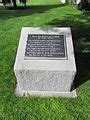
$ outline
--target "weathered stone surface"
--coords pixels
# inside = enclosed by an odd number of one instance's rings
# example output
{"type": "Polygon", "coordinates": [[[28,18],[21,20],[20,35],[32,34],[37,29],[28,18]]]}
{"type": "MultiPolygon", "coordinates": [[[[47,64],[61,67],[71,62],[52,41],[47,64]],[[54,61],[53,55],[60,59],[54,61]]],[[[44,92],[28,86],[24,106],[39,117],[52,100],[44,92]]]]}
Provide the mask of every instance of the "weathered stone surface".
{"type": "Polygon", "coordinates": [[[73,46],[71,32],[70,28],[42,28],[38,27],[38,28],[29,27],[25,27],[23,28],[22,28],[20,40],[18,49],[15,63],[14,67],[14,71],[17,79],[17,83],[16,94],[17,95],[23,96],[24,94],[27,95],[32,95],[51,96],[59,96],[72,97],[76,97],[76,93],[75,90],[71,92],[70,93],[71,86],[73,82],[76,72],[76,68],[74,56],[73,46]],[[26,59],[25,55],[25,51],[26,47],[27,39],[28,34],[47,34],[65,35],[66,37],[67,56],[67,59],[43,59],[40,57],[39,59],[35,58],[37,59],[29,58],[31,59],[26,59]]]}

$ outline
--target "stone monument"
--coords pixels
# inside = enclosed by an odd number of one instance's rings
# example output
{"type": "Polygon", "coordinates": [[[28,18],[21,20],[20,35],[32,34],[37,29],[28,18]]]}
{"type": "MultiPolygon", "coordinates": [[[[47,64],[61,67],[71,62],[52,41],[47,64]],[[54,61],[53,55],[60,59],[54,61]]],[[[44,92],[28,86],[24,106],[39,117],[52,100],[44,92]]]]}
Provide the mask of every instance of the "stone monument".
{"type": "Polygon", "coordinates": [[[15,94],[21,96],[26,95],[30,95],[49,96],[57,96],[72,97],[76,97],[76,92],[75,90],[71,91],[70,92],[76,72],[76,68],[74,55],[73,46],[72,40],[71,31],[69,27],[65,28],[46,28],[36,27],[38,28],[30,27],[23,27],[21,31],[20,41],[19,44],[16,59],[15,63],[14,68],[15,75],[17,79],[17,86],[15,92],[15,94]]]}

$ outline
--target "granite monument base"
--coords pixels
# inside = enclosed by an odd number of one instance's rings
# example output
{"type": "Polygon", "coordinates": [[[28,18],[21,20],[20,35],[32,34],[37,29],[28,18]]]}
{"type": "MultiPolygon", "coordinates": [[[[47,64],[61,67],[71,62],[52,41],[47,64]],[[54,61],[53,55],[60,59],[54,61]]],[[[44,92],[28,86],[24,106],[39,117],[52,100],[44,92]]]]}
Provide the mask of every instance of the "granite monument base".
{"type": "Polygon", "coordinates": [[[76,98],[77,97],[76,90],[75,90],[68,92],[60,92],[56,91],[58,92],[54,91],[30,91],[32,90],[26,91],[21,89],[18,83],[15,90],[15,95],[18,96],[22,96],[20,97],[24,96],[28,97],[29,96],[35,96],[48,97],[52,96],[55,97],[59,97],[59,96],[63,97],[72,98],[76,98]]]}
{"type": "Polygon", "coordinates": [[[20,40],[18,49],[15,63],[14,68],[15,75],[17,79],[17,86],[15,92],[15,94],[21,96],[25,95],[26,96],[30,95],[47,96],[55,96],[72,97],[76,97],[76,91],[70,91],[71,89],[76,72],[76,68],[74,55],[72,39],[71,32],[70,28],[39,28],[41,27],[36,28],[30,27],[26,27],[22,28],[20,40]]]}

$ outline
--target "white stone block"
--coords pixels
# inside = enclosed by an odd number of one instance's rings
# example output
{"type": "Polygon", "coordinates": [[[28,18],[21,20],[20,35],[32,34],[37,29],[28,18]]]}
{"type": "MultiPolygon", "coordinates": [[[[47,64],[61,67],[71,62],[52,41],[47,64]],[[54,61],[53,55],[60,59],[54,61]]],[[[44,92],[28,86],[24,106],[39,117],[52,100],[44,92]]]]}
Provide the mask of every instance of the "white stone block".
{"type": "Polygon", "coordinates": [[[61,0],[61,4],[62,2],[63,4],[66,3],[66,0],[61,0]]]}
{"type": "Polygon", "coordinates": [[[21,33],[20,40],[17,53],[16,59],[15,63],[14,68],[15,75],[17,79],[16,95],[21,95],[19,96],[27,95],[31,95],[50,96],[59,96],[72,97],[76,97],[76,92],[75,90],[71,92],[70,90],[73,83],[74,78],[76,73],[76,68],[74,56],[73,45],[72,40],[71,31],[69,27],[65,28],[45,28],[35,27],[37,28],[31,27],[23,27],[21,33]],[[68,59],[42,59],[41,57],[38,59],[25,59],[25,53],[26,45],[28,34],[47,34],[54,35],[65,35],[66,37],[67,58],[68,59]]]}
{"type": "Polygon", "coordinates": [[[79,5],[78,4],[82,1],[80,0],[76,0],[75,4],[79,5]]]}

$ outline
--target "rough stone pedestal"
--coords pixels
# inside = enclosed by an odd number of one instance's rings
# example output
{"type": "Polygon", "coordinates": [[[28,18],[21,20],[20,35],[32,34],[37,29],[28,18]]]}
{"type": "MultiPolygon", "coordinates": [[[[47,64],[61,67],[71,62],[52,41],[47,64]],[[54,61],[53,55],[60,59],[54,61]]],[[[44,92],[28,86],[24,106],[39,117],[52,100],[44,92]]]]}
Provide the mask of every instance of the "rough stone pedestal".
{"type": "Polygon", "coordinates": [[[76,72],[76,68],[74,56],[73,46],[71,32],[70,28],[43,28],[23,27],[21,33],[20,40],[17,53],[16,59],[15,63],[14,68],[15,75],[17,79],[17,85],[16,89],[15,94],[21,96],[26,95],[31,95],[48,96],[57,96],[72,97],[76,97],[76,91],[70,91],[76,72]],[[27,38],[28,34],[44,34],[65,35],[66,37],[66,46],[65,46],[67,50],[67,59],[44,59],[40,58],[38,59],[26,59],[25,57],[25,53],[27,38]]]}

